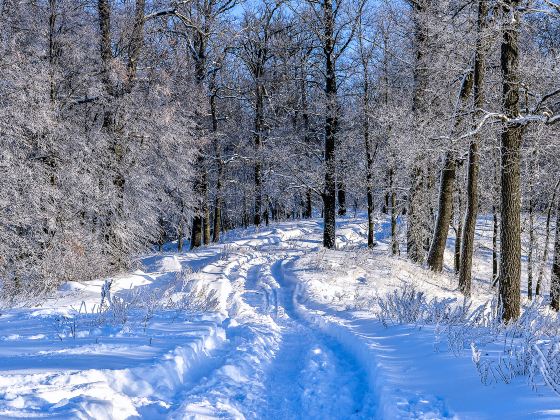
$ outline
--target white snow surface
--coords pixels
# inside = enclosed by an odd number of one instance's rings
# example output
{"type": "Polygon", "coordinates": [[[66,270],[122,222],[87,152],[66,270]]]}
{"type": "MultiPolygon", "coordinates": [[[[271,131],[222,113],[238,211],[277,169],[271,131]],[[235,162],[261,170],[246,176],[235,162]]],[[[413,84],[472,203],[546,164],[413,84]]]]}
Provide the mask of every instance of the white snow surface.
{"type": "MultiPolygon", "coordinates": [[[[523,377],[516,378],[509,384],[482,385],[468,348],[458,354],[447,352],[430,327],[384,326],[376,318],[371,302],[402,284],[409,283],[431,296],[460,298],[455,278],[448,273],[436,275],[401,258],[388,256],[387,221],[379,219],[378,245],[371,251],[366,249],[365,219],[345,218],[338,222],[338,251],[326,251],[321,248],[322,226],[319,220],[284,222],[267,228],[230,232],[221,243],[192,252],[179,253],[167,251],[142,258],[143,269],[112,279],[110,295],[125,302],[136,296],[154,296],[174,284],[181,269],[191,272],[192,281],[217,293],[219,304],[213,313],[158,308],[154,313],[132,309],[117,319],[99,316],[98,309],[104,280],[68,283],[41,305],[0,310],[0,417],[123,419],[127,418],[336,419],[514,419],[560,418],[560,398],[545,387],[531,388],[523,377]]],[[[484,271],[488,267],[487,255],[477,251],[474,302],[485,302],[493,293],[484,271]]]]}

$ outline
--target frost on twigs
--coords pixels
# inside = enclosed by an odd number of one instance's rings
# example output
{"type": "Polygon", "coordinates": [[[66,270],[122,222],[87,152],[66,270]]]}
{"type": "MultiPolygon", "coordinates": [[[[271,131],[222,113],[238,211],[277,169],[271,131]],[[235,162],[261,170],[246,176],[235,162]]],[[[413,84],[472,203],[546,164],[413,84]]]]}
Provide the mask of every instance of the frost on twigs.
{"type": "Polygon", "coordinates": [[[166,307],[194,313],[203,312],[218,312],[220,307],[220,302],[217,290],[208,285],[193,278],[190,272],[183,271],[178,273],[177,272],[176,285],[180,287],[179,291],[175,293],[168,293],[166,307]]]}
{"type": "Polygon", "coordinates": [[[523,312],[518,320],[506,324],[502,323],[501,308],[496,299],[472,309],[470,302],[466,300],[461,304],[455,299],[427,299],[425,294],[405,282],[404,286],[378,299],[379,312],[378,317],[384,325],[402,325],[429,326],[433,327],[437,351],[444,342],[447,350],[459,355],[464,351],[470,349],[472,360],[480,376],[481,382],[487,385],[499,382],[510,383],[515,377],[526,377],[530,385],[534,388],[545,385],[560,395],[560,320],[557,314],[552,313],[542,299],[535,299],[523,312]]]}

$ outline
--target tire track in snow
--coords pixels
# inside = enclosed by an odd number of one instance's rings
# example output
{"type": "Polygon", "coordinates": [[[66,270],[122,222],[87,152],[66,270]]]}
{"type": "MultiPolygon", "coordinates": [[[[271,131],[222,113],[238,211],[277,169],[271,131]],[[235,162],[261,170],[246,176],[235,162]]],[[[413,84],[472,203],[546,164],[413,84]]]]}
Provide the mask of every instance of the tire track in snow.
{"type": "Polygon", "coordinates": [[[212,274],[226,278],[232,285],[230,318],[226,323],[226,334],[229,342],[219,351],[216,359],[204,376],[199,375],[199,382],[184,392],[181,405],[172,415],[177,418],[302,418],[373,418],[373,413],[366,371],[338,341],[320,331],[300,316],[294,306],[296,287],[282,276],[282,264],[306,251],[289,237],[273,243],[266,241],[259,245],[254,240],[248,253],[232,255],[225,261],[212,265],[212,274]]]}
{"type": "Polygon", "coordinates": [[[372,404],[369,397],[368,381],[366,373],[355,359],[334,339],[317,330],[300,317],[294,307],[295,285],[287,283],[282,273],[282,265],[290,258],[280,258],[271,267],[272,276],[279,285],[278,294],[286,316],[276,319],[282,330],[281,345],[267,372],[266,387],[268,402],[258,417],[263,418],[369,418],[373,415],[372,404]]]}

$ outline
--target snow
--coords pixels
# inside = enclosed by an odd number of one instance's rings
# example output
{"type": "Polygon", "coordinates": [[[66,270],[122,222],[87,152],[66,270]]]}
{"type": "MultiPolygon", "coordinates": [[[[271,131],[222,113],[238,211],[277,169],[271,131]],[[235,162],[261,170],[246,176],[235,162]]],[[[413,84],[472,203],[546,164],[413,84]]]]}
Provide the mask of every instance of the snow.
{"type": "MultiPolygon", "coordinates": [[[[141,270],[111,279],[111,308],[99,311],[105,279],[87,282],[68,282],[51,298],[39,306],[4,309],[0,315],[0,417],[105,418],[316,418],[320,419],[409,418],[428,419],[451,418],[560,418],[560,398],[544,385],[532,390],[524,377],[516,377],[509,383],[482,384],[472,360],[471,348],[451,352],[434,325],[383,325],[376,315],[376,300],[402,285],[411,284],[429,296],[461,300],[454,277],[448,272],[436,275],[400,257],[389,256],[388,224],[385,219],[378,220],[377,245],[372,252],[365,247],[366,221],[362,218],[339,220],[337,250],[326,251],[321,248],[321,222],[316,220],[281,223],[267,228],[228,232],[223,242],[193,252],[177,253],[170,250],[143,257],[141,270]],[[163,300],[175,303],[194,294],[217,297],[214,309],[161,304],[163,300]],[[136,299],[153,303],[139,306],[125,305],[136,299]]],[[[473,304],[483,303],[494,295],[488,280],[488,252],[476,249],[473,304]]],[[[479,241],[487,240],[484,219],[479,225],[479,241]]]]}

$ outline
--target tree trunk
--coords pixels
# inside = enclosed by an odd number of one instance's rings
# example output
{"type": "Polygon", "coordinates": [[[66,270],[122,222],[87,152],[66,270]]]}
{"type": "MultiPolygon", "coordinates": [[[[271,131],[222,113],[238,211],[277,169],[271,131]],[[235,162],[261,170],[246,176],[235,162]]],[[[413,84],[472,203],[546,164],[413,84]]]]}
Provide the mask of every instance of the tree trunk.
{"type": "MultiPolygon", "coordinates": [[[[445,156],[443,168],[441,173],[440,188],[438,199],[438,210],[431,244],[428,255],[427,263],[431,270],[438,272],[442,272],[444,255],[449,228],[453,212],[453,197],[455,182],[457,165],[455,155],[452,150],[448,150],[445,156]]],[[[459,126],[463,119],[459,116],[460,112],[470,95],[472,88],[472,75],[470,71],[464,77],[461,86],[455,112],[455,128],[459,126]]],[[[456,242],[460,242],[461,236],[456,236],[456,242]]]]}
{"type": "Polygon", "coordinates": [[[375,244],[374,233],[374,207],[373,184],[373,163],[375,151],[373,152],[370,137],[369,108],[369,84],[368,63],[363,59],[364,92],[363,107],[363,132],[366,157],[366,181],[368,226],[368,247],[373,248],[375,244]]]}
{"type": "MultiPolygon", "coordinates": [[[[463,227],[463,233],[461,243],[461,256],[459,270],[459,287],[463,294],[468,297],[471,295],[472,281],[472,263],[476,222],[478,211],[478,189],[479,155],[478,147],[480,140],[480,134],[476,133],[470,143],[469,148],[467,174],[467,193],[466,210],[463,227]]],[[[484,85],[486,52],[484,31],[486,27],[486,20],[488,12],[488,7],[487,0],[478,0],[477,37],[475,55],[473,83],[474,107],[474,114],[476,119],[480,119],[484,103],[484,85]]]]}
{"type": "MultiPolygon", "coordinates": [[[[503,318],[505,322],[519,318],[520,313],[521,240],[520,202],[520,158],[522,134],[522,127],[505,122],[501,137],[501,232],[500,275],[499,290],[500,300],[503,310],[503,318]]],[[[519,0],[506,0],[503,7],[504,19],[503,39],[501,47],[502,93],[505,115],[510,118],[516,118],[519,114],[519,50],[518,39],[520,14],[516,9],[519,4],[519,0]]]]}
{"type": "Polygon", "coordinates": [[[424,260],[423,233],[422,220],[420,210],[422,204],[420,198],[421,197],[422,181],[424,174],[421,168],[417,166],[415,166],[412,171],[411,180],[411,187],[409,191],[407,215],[408,219],[407,226],[407,254],[410,259],[417,263],[422,263],[424,260]]]}
{"type": "Polygon", "coordinates": [[[560,199],[557,208],[556,233],[552,271],[551,272],[551,289],[550,293],[551,299],[551,305],[554,310],[559,311],[560,309],[560,199]]]}
{"type": "Polygon", "coordinates": [[[451,217],[452,217],[453,198],[456,170],[456,162],[452,152],[448,151],[445,157],[444,166],[442,170],[441,177],[439,199],[439,204],[433,238],[428,256],[427,263],[431,270],[438,272],[442,271],[443,265],[443,260],[451,217]]]}
{"type": "Polygon", "coordinates": [[[399,246],[397,236],[397,219],[396,196],[396,192],[394,188],[394,171],[392,167],[389,170],[389,182],[391,201],[390,199],[391,215],[391,243],[392,255],[399,255],[399,246]]]}
{"type": "Polygon", "coordinates": [[[210,213],[208,195],[208,176],[207,169],[205,166],[203,169],[202,187],[203,185],[203,200],[202,204],[203,224],[203,241],[204,245],[209,245],[211,236],[211,230],[210,213]]]}
{"type": "Polygon", "coordinates": [[[339,177],[337,194],[338,204],[338,215],[341,216],[345,216],[347,212],[346,201],[346,189],[344,181],[342,176],[339,171],[339,177]]]}
{"type": "Polygon", "coordinates": [[[527,291],[528,299],[532,301],[533,293],[533,259],[535,238],[534,237],[534,223],[533,204],[533,200],[531,196],[529,199],[529,246],[527,260],[527,291]]]}
{"type": "Polygon", "coordinates": [[[463,235],[463,225],[461,219],[459,219],[458,224],[455,244],[454,251],[454,271],[457,275],[458,271],[459,273],[460,267],[461,247],[462,243],[461,239],[463,235]]]}
{"type": "Polygon", "coordinates": [[[262,165],[261,156],[262,138],[264,127],[263,100],[264,92],[259,80],[257,79],[261,77],[260,71],[256,76],[257,78],[255,93],[255,110],[254,133],[255,160],[254,173],[255,196],[254,219],[254,223],[257,227],[261,224],[262,204],[262,165]]]}
{"type": "MultiPolygon", "coordinates": [[[[426,94],[428,77],[425,53],[427,48],[427,29],[424,22],[423,15],[426,6],[425,2],[412,1],[414,30],[414,62],[413,79],[414,83],[413,92],[413,105],[412,109],[416,123],[415,129],[420,133],[421,116],[425,113],[426,107],[426,94]]],[[[411,177],[410,190],[408,196],[407,223],[407,253],[409,258],[418,263],[424,262],[425,253],[424,248],[425,242],[424,227],[425,221],[421,211],[422,206],[427,204],[422,202],[423,190],[423,181],[424,174],[420,164],[416,163],[412,169],[411,177]]],[[[417,161],[422,160],[422,155],[418,155],[417,161]]]]}
{"type": "Polygon", "coordinates": [[[325,180],[324,191],[322,195],[324,206],[324,219],[323,246],[329,249],[333,249],[337,246],[335,241],[336,235],[336,159],[335,150],[338,106],[337,108],[337,89],[334,50],[334,20],[332,0],[325,0],[323,6],[325,27],[324,28],[324,43],[323,47],[325,58],[325,67],[326,71],[325,76],[325,90],[327,101],[327,106],[325,124],[325,180]]]}
{"type": "Polygon", "coordinates": [[[224,163],[222,159],[220,140],[217,133],[218,129],[218,125],[216,101],[216,95],[213,88],[213,92],[210,97],[210,106],[212,122],[212,126],[214,134],[213,142],[214,148],[214,154],[216,161],[217,168],[216,183],[216,193],[214,209],[213,226],[213,231],[212,242],[219,242],[222,224],[223,189],[224,163]]]}
{"type": "Polygon", "coordinates": [[[307,189],[306,192],[306,199],[305,206],[306,204],[305,213],[305,218],[311,218],[312,216],[312,193],[311,189],[307,189]]]}

